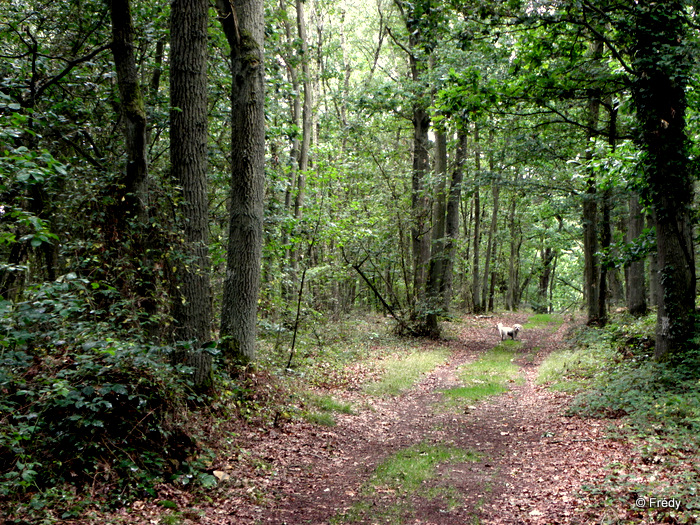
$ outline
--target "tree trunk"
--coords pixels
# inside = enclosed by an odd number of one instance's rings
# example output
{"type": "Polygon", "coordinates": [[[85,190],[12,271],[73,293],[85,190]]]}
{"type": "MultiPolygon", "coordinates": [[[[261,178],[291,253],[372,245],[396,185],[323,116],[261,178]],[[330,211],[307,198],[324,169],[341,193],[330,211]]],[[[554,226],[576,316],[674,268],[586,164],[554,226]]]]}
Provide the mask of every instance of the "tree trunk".
{"type": "Polygon", "coordinates": [[[207,104],[208,100],[207,49],[208,3],[202,0],[174,0],[171,5],[170,83],[171,93],[171,113],[170,148],[171,170],[182,191],[181,217],[184,233],[183,255],[186,263],[178,265],[179,295],[174,297],[174,315],[176,322],[176,340],[195,340],[199,345],[211,339],[210,330],[212,316],[209,251],[209,222],[207,180],[208,132],[207,104]]]}
{"type": "Polygon", "coordinates": [[[480,285],[479,259],[480,255],[480,242],[481,234],[480,230],[481,216],[480,193],[479,189],[481,173],[481,157],[478,126],[475,124],[474,133],[475,178],[474,201],[473,228],[473,245],[472,288],[473,313],[481,313],[483,310],[483,303],[481,302],[480,285]]]}
{"type": "Polygon", "coordinates": [[[430,211],[429,200],[425,186],[425,180],[429,167],[429,141],[428,134],[430,119],[427,111],[421,105],[415,105],[413,113],[414,137],[413,146],[412,195],[412,208],[413,220],[412,235],[414,278],[414,292],[417,296],[418,309],[422,309],[425,298],[425,294],[427,275],[427,270],[430,254],[429,216],[430,211]]]}
{"type": "MultiPolygon", "coordinates": [[[[608,276],[609,260],[599,261],[599,275],[598,282],[599,288],[596,321],[598,325],[603,326],[607,323],[608,318],[607,309],[609,295],[608,284],[608,276]]],[[[607,189],[602,192],[601,203],[600,240],[600,248],[603,253],[608,253],[611,244],[612,236],[610,214],[611,202],[610,190],[607,189]]]]}
{"type": "Polygon", "coordinates": [[[427,109],[428,102],[424,99],[426,88],[424,74],[427,68],[427,61],[420,55],[425,53],[425,25],[420,22],[420,13],[425,6],[402,0],[394,0],[401,13],[409,36],[408,48],[404,48],[408,54],[411,78],[414,85],[415,93],[412,103],[413,142],[412,163],[411,205],[412,215],[412,226],[411,230],[413,258],[413,284],[416,308],[415,314],[419,320],[423,316],[428,269],[430,254],[430,202],[425,179],[429,172],[429,140],[430,116],[427,109]]]}
{"type": "Polygon", "coordinates": [[[554,251],[549,245],[541,250],[541,256],[543,268],[539,278],[537,297],[537,303],[534,308],[535,312],[540,313],[549,313],[549,306],[548,293],[553,267],[552,263],[555,257],[554,251]]]}
{"type": "Polygon", "coordinates": [[[467,138],[466,132],[460,129],[458,132],[458,139],[455,155],[455,166],[452,175],[450,186],[446,212],[445,237],[446,237],[445,250],[445,260],[443,281],[444,283],[444,310],[449,310],[453,293],[453,272],[456,249],[456,244],[459,233],[459,217],[462,185],[466,160],[467,138]]]}
{"type": "MultiPolygon", "coordinates": [[[[626,294],[627,306],[629,313],[635,316],[642,316],[646,314],[647,310],[646,293],[644,269],[644,260],[640,259],[629,263],[625,268],[626,286],[626,294]]],[[[629,215],[626,239],[627,244],[636,242],[643,231],[644,225],[644,218],[638,194],[633,194],[629,200],[629,215]]]]}
{"type": "MultiPolygon", "coordinates": [[[[595,171],[590,171],[586,181],[586,189],[583,199],[584,278],[584,293],[586,301],[587,324],[599,324],[600,288],[600,270],[598,254],[598,215],[596,179],[595,171]]],[[[586,155],[586,160],[591,161],[593,157],[592,142],[597,134],[601,101],[599,89],[591,89],[588,97],[587,120],[587,137],[588,141],[586,155]]],[[[589,45],[589,52],[594,62],[598,62],[602,56],[603,46],[601,41],[597,40],[589,45]]]]}
{"type": "MultiPolygon", "coordinates": [[[[309,153],[312,131],[312,85],[309,69],[309,53],[304,10],[304,3],[300,0],[296,0],[296,11],[301,60],[301,85],[303,85],[303,105],[301,109],[301,141],[298,145],[298,156],[296,160],[297,169],[294,202],[294,215],[295,221],[298,227],[302,217],[306,185],[306,173],[309,168],[309,153]]],[[[290,251],[290,263],[294,280],[297,281],[299,255],[294,247],[290,251]]],[[[299,83],[297,80],[297,93],[295,97],[295,123],[298,123],[298,106],[299,102],[298,91],[299,83]]]]}
{"type": "Polygon", "coordinates": [[[437,318],[443,307],[444,301],[445,236],[446,226],[446,206],[447,148],[445,132],[437,132],[436,137],[436,155],[435,168],[437,184],[433,214],[433,225],[431,239],[431,248],[428,279],[427,284],[427,309],[425,321],[427,331],[435,335],[439,333],[437,318]]]}
{"type": "Polygon", "coordinates": [[[146,132],[146,114],[143,96],[141,92],[134,50],[134,31],[129,0],[111,0],[112,33],[113,37],[112,48],[114,59],[121,105],[121,112],[125,122],[124,129],[127,157],[126,173],[122,181],[123,187],[122,194],[115,196],[120,209],[117,213],[136,215],[141,225],[147,222],[147,184],[148,170],[146,132]]]}
{"type": "MultiPolygon", "coordinates": [[[[648,256],[649,278],[649,290],[648,301],[651,306],[658,306],[659,289],[657,255],[656,253],[652,253],[648,256]]],[[[648,216],[646,221],[648,229],[654,228],[654,225],[652,217],[648,216]]]]}
{"type": "MultiPolygon", "coordinates": [[[[491,264],[492,254],[494,250],[494,244],[496,239],[500,189],[500,185],[494,181],[493,177],[495,173],[495,164],[493,154],[493,150],[489,154],[489,168],[492,179],[492,213],[491,222],[487,238],[487,243],[484,264],[484,274],[482,288],[482,295],[481,304],[485,307],[489,304],[488,297],[488,279],[491,272],[491,264]]],[[[493,131],[489,130],[489,141],[492,147],[494,142],[493,135],[493,131]]]]}
{"type": "MultiPolygon", "coordinates": [[[[510,250],[508,268],[508,287],[506,295],[506,308],[511,311],[517,308],[519,299],[518,297],[519,255],[522,240],[520,232],[519,224],[516,225],[516,217],[517,199],[513,195],[510,207],[508,220],[509,228],[510,250]]],[[[516,173],[516,182],[518,176],[516,173]]]]}
{"type": "Polygon", "coordinates": [[[680,353],[691,347],[689,334],[693,333],[696,289],[695,260],[691,219],[693,215],[693,180],[685,119],[687,105],[686,90],[693,62],[689,60],[686,38],[688,23],[682,3],[677,1],[641,4],[635,8],[635,69],[637,74],[632,91],[640,132],[639,143],[645,154],[642,163],[647,185],[646,196],[652,205],[656,230],[659,278],[659,301],[657,319],[655,353],[658,358],[680,353]]]}
{"type": "Polygon", "coordinates": [[[125,172],[108,191],[113,195],[112,204],[107,207],[103,231],[109,242],[116,243],[118,252],[125,256],[131,265],[130,271],[121,271],[116,277],[116,286],[123,295],[136,295],[135,302],[148,320],[144,323],[153,334],[158,327],[149,323],[157,311],[156,294],[152,268],[153,259],[147,255],[147,249],[154,249],[148,235],[148,195],[147,120],[144,100],[141,90],[134,49],[134,30],[129,0],[112,0],[110,5],[111,11],[113,41],[112,46],[120,100],[120,111],[123,121],[126,155],[126,165],[125,172]]]}
{"type": "Polygon", "coordinates": [[[223,354],[232,363],[245,365],[255,360],[257,304],[259,286],[263,225],[265,130],[264,101],[265,100],[263,47],[264,43],[264,6],[262,0],[240,0],[233,4],[224,0],[217,0],[217,8],[224,32],[231,48],[232,86],[231,100],[232,110],[232,169],[230,219],[226,273],[222,306],[221,331],[223,354]]]}

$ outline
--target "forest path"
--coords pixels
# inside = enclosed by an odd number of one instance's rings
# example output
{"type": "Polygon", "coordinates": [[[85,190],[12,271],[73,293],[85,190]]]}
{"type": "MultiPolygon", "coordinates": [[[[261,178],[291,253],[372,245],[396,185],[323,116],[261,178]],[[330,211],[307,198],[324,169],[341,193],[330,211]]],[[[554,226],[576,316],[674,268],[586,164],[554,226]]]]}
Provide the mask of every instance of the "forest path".
{"type": "Polygon", "coordinates": [[[396,523],[401,524],[539,524],[600,522],[601,515],[586,509],[582,485],[597,485],[607,473],[603,467],[630,454],[627,445],[604,437],[610,421],[566,417],[562,414],[571,397],[534,385],[538,366],[551,351],[561,345],[567,326],[526,329],[520,336],[519,363],[523,382],[512,383],[509,391],[474,404],[447,410],[439,408],[443,390],[460,385],[455,372],[459,366],[473,361],[498,343],[498,334],[492,326],[499,320],[509,323],[526,321],[524,316],[500,319],[468,319],[461,323],[458,339],[449,343],[453,351],[450,360],[427,375],[412,389],[397,397],[373,398],[357,392],[329,392],[334,396],[344,395],[362,407],[352,415],[338,415],[336,427],[322,427],[293,422],[274,432],[261,432],[248,454],[257,459],[258,469],[225,494],[206,514],[199,523],[262,524],[396,523]],[[366,489],[377,466],[388,457],[421,443],[471,450],[481,454],[476,462],[440,464],[436,478],[427,481],[416,491],[366,489]]]}

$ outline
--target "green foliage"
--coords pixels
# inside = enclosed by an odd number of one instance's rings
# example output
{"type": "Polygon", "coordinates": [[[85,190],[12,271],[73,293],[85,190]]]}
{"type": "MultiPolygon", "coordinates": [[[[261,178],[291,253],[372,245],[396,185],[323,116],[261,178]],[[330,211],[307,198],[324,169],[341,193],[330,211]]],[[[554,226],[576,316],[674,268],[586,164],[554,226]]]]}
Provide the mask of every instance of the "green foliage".
{"type": "Polygon", "coordinates": [[[601,510],[609,508],[632,507],[636,498],[675,498],[680,500],[682,508],[678,512],[659,509],[639,509],[630,523],[644,518],[652,522],[671,520],[680,523],[691,523],[690,516],[700,508],[700,488],[694,468],[700,448],[700,362],[700,340],[693,338],[693,349],[682,356],[662,362],[653,359],[655,315],[637,319],[627,316],[617,317],[604,329],[583,328],[572,335],[572,348],[553,353],[541,366],[539,382],[551,382],[553,387],[579,391],[569,409],[571,414],[593,417],[625,417],[625,423],[614,430],[635,444],[642,463],[632,461],[611,465],[609,474],[601,485],[583,487],[600,501],[601,510]]]}
{"type": "Polygon", "coordinates": [[[66,278],[31,291],[27,301],[14,304],[4,301],[0,307],[0,498],[26,502],[20,509],[32,513],[59,511],[70,514],[80,512],[73,506],[86,503],[63,495],[71,484],[78,490],[97,484],[110,492],[109,504],[119,505],[135,497],[155,495],[154,484],[164,480],[205,483],[198,466],[192,460],[199,448],[187,423],[187,405],[201,402],[189,380],[191,370],[181,366],[174,367],[167,362],[168,348],[147,345],[133,339],[102,336],[98,324],[89,322],[90,306],[85,294],[90,284],[77,278],[66,278]]]}
{"type": "Polygon", "coordinates": [[[612,323],[603,331],[588,329],[589,336],[608,358],[596,368],[589,367],[590,377],[594,378],[593,389],[578,396],[571,410],[578,413],[595,414],[628,414],[632,421],[644,428],[654,428],[656,432],[661,432],[659,425],[664,427],[663,433],[700,432],[700,358],[699,341],[694,341],[693,349],[664,362],[653,360],[654,322],[653,315],[639,319],[625,318],[622,323],[612,323]]]}
{"type": "MultiPolygon", "coordinates": [[[[24,192],[55,190],[61,178],[67,176],[66,166],[56,160],[48,150],[32,150],[23,145],[11,146],[15,139],[26,133],[27,117],[17,112],[19,105],[12,102],[7,95],[0,93],[0,113],[9,110],[7,121],[0,128],[0,139],[5,145],[0,152],[0,195],[26,194],[24,192]]],[[[30,206],[36,210],[37,206],[28,199],[23,202],[15,200],[11,203],[2,198],[4,202],[0,206],[0,249],[19,243],[26,243],[33,248],[39,248],[42,244],[57,242],[58,236],[51,229],[46,219],[25,208],[30,206]]],[[[20,269],[4,266],[5,271],[16,271],[20,269]]]]}
{"type": "Polygon", "coordinates": [[[592,380],[612,364],[618,356],[610,345],[612,336],[606,336],[598,331],[588,328],[583,328],[571,334],[572,338],[572,343],[570,348],[558,350],[548,355],[539,368],[536,383],[541,384],[547,384],[553,389],[571,392],[579,391],[588,387],[592,380]]]}

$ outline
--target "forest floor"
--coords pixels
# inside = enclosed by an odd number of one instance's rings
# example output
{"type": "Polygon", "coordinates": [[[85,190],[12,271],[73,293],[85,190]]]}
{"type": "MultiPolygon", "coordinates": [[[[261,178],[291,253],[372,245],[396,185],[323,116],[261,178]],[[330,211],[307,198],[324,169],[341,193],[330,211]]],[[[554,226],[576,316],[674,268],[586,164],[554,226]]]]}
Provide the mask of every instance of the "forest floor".
{"type": "MultiPolygon", "coordinates": [[[[472,362],[500,342],[494,325],[497,321],[525,323],[526,315],[500,318],[466,319],[456,325],[459,332],[441,345],[450,347],[450,359],[427,374],[411,389],[397,396],[379,397],[369,395],[359,386],[366,372],[358,368],[355,381],[324,393],[353,404],[353,414],[337,414],[335,426],[321,426],[302,421],[287,421],[277,428],[245,428],[238,434],[238,456],[217,461],[218,476],[224,480],[205,498],[193,503],[188,494],[174,491],[162,495],[178,503],[179,511],[168,520],[163,518],[164,509],[137,501],[128,514],[151,515],[150,523],[253,524],[297,524],[390,523],[423,525],[601,523],[601,506],[591,505],[592,491],[583,487],[597,487],[610,472],[605,466],[635,454],[627,442],[609,437],[620,421],[565,416],[565,410],[572,397],[535,384],[538,366],[551,351],[561,346],[569,328],[566,324],[528,329],[519,335],[521,343],[517,349],[520,380],[512,381],[507,392],[475,402],[445,408],[442,391],[459,385],[458,368],[472,362]],[[408,489],[397,484],[377,482],[377,468],[389,458],[406,451],[416,451],[421,444],[427,449],[439,447],[470,452],[468,459],[446,461],[435,465],[435,475],[408,489]]],[[[428,452],[419,452],[409,462],[418,462],[428,452]]],[[[613,515],[626,509],[610,509],[613,515]]]]}

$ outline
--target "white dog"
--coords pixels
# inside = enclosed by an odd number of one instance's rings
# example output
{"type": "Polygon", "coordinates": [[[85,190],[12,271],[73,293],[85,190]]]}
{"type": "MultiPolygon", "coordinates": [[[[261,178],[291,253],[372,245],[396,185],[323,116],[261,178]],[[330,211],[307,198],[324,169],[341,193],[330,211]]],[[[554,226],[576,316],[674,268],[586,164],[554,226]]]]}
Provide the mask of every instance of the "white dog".
{"type": "Polygon", "coordinates": [[[498,323],[496,326],[499,332],[502,341],[506,339],[510,336],[514,341],[518,332],[522,330],[522,326],[520,324],[516,324],[512,327],[505,327],[502,323],[498,323]]]}

